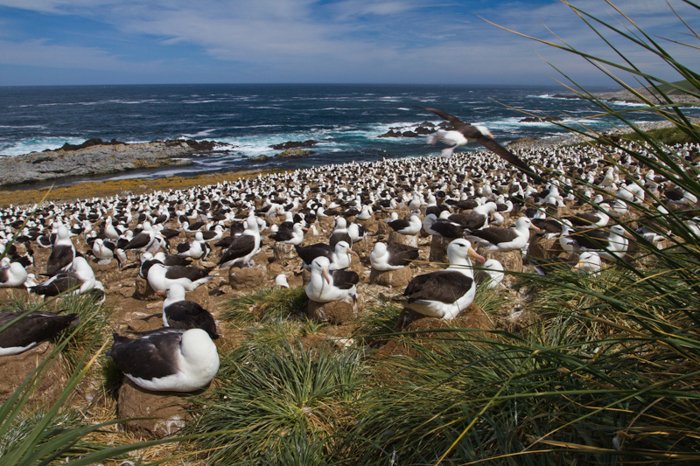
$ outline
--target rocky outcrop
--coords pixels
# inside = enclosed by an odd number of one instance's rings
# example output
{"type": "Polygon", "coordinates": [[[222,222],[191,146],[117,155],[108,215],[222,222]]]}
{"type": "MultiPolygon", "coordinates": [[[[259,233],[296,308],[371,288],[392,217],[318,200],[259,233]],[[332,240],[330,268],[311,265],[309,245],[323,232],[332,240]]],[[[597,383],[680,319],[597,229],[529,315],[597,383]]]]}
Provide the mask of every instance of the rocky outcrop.
{"type": "Polygon", "coordinates": [[[284,143],[271,145],[270,148],[277,150],[285,150],[294,149],[307,148],[314,147],[319,142],[314,140],[307,140],[303,141],[288,141],[284,143]]]}
{"type": "Polygon", "coordinates": [[[526,116],[528,117],[524,117],[519,120],[520,122],[529,123],[535,123],[552,122],[561,121],[561,118],[557,117],[547,116],[526,116]]]}
{"type": "Polygon", "coordinates": [[[214,151],[216,143],[212,141],[172,140],[129,144],[113,140],[106,142],[99,139],[91,139],[79,145],[66,144],[59,149],[12,157],[0,157],[0,185],[9,185],[43,181],[68,177],[103,175],[137,169],[148,169],[174,165],[184,165],[192,163],[187,157],[197,153],[214,151]]]}
{"type": "Polygon", "coordinates": [[[284,150],[277,155],[277,157],[282,158],[297,158],[306,157],[314,154],[314,151],[306,150],[298,148],[288,149],[284,150]]]}
{"type": "Polygon", "coordinates": [[[409,138],[414,138],[427,135],[434,133],[439,129],[451,129],[452,127],[449,122],[442,122],[437,125],[429,121],[425,121],[414,127],[406,128],[391,127],[386,133],[377,136],[381,138],[396,138],[400,137],[409,138]]]}
{"type": "Polygon", "coordinates": [[[317,145],[318,141],[310,139],[309,140],[299,141],[288,141],[283,143],[270,145],[271,149],[282,151],[275,156],[278,158],[297,158],[306,157],[314,154],[314,151],[308,149],[317,145]]]}

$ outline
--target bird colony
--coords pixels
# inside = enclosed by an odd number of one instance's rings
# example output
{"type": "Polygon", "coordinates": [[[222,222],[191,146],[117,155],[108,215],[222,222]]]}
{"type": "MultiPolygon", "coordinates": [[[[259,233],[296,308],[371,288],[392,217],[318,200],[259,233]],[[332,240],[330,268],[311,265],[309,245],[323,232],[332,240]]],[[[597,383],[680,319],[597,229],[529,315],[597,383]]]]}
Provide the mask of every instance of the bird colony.
{"type": "MultiPolygon", "coordinates": [[[[397,322],[433,319],[457,321],[461,316],[480,311],[472,303],[479,292],[512,293],[513,271],[546,274],[561,266],[596,277],[603,269],[634,260],[642,240],[662,249],[670,237],[660,222],[639,222],[640,206],[661,216],[676,211],[695,241],[700,233],[700,218],[687,213],[698,208],[697,198],[637,162],[623,151],[593,145],[518,149],[516,165],[489,152],[451,153],[440,156],[335,165],[259,176],[186,189],[28,206],[11,206],[0,209],[0,282],[3,310],[0,314],[0,358],[14,358],[76,324],[76,315],[36,312],[23,316],[12,309],[10,296],[30,300],[59,299],[69,294],[89,294],[95,297],[95,312],[109,312],[114,341],[108,353],[127,381],[148,392],[190,392],[206,388],[218,373],[220,344],[228,338],[220,318],[230,297],[274,287],[303,287],[309,303],[300,312],[330,325],[352,324],[382,295],[404,305],[397,322]]],[[[666,146],[666,151],[691,168],[699,158],[699,145],[666,146]]],[[[646,148],[629,143],[629,150],[646,152],[646,148]]],[[[486,318],[487,326],[499,326],[497,319],[486,318]]]]}

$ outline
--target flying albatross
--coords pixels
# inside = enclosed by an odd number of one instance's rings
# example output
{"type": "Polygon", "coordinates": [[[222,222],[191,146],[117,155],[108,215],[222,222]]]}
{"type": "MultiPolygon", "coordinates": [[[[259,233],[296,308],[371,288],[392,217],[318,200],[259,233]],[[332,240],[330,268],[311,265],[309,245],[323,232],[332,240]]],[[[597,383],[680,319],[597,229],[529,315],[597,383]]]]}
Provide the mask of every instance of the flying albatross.
{"type": "Polygon", "coordinates": [[[452,123],[454,130],[450,131],[440,131],[429,138],[429,143],[433,144],[438,141],[442,141],[453,146],[442,152],[449,154],[457,147],[472,142],[478,142],[529,176],[537,182],[542,182],[540,176],[535,173],[526,163],[496,141],[491,133],[484,126],[477,126],[465,123],[457,117],[437,108],[427,107],[423,109],[431,112],[452,123]]]}

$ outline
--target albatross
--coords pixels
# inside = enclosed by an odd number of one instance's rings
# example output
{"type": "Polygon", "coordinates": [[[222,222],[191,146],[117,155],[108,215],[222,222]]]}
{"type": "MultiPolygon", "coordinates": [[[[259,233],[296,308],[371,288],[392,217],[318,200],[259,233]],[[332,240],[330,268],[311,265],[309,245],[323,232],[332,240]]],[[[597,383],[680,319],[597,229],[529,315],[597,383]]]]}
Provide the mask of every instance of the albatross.
{"type": "Polygon", "coordinates": [[[210,383],[218,371],[220,362],[216,346],[206,331],[198,328],[185,330],[166,328],[151,332],[135,340],[113,333],[114,343],[108,354],[115,362],[117,366],[133,383],[146,390],[188,392],[203,388],[210,383]]]}
{"type": "Polygon", "coordinates": [[[1,311],[0,316],[0,356],[19,354],[35,346],[41,342],[52,339],[62,331],[78,320],[77,314],[60,315],[44,312],[33,312],[27,315],[17,312],[1,311]]]}
{"type": "Polygon", "coordinates": [[[447,254],[450,265],[447,269],[419,275],[413,278],[406,288],[403,294],[407,299],[406,307],[423,315],[449,320],[453,319],[473,302],[476,292],[476,288],[470,256],[482,264],[485,259],[474,251],[469,241],[465,239],[455,239],[448,245],[447,254]]]}
{"type": "Polygon", "coordinates": [[[495,140],[494,137],[488,129],[482,126],[468,124],[464,122],[457,117],[437,108],[425,107],[424,110],[431,112],[452,123],[454,130],[447,131],[441,130],[428,138],[428,143],[433,144],[437,142],[442,142],[451,146],[442,151],[442,155],[451,155],[456,148],[471,142],[477,142],[484,146],[489,150],[495,153],[530,177],[537,182],[541,182],[541,178],[522,160],[495,140]]]}

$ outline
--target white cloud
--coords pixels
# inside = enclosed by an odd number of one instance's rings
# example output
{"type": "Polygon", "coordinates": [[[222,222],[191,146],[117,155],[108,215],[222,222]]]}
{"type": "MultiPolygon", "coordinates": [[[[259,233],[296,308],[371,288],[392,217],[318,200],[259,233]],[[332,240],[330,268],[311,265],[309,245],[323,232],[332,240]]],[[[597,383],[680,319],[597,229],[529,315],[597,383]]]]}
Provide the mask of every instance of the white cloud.
{"type": "Polygon", "coordinates": [[[0,63],[15,65],[42,66],[57,68],[114,69],[119,69],[129,64],[101,49],[91,47],[69,46],[50,44],[43,40],[35,40],[20,42],[4,41],[0,42],[0,63]]]}
{"type": "MultiPolygon", "coordinates": [[[[449,82],[502,79],[509,78],[516,84],[520,78],[544,80],[543,76],[557,76],[543,62],[549,59],[562,68],[594,76],[589,67],[572,57],[503,31],[480,20],[477,14],[502,25],[536,36],[559,41],[547,28],[575,46],[599,55],[611,56],[608,47],[593,35],[572,11],[556,0],[540,6],[514,0],[508,3],[460,2],[442,5],[418,0],[346,0],[322,3],[312,0],[243,0],[234,2],[215,0],[154,0],[149,2],[121,0],[0,0],[0,5],[50,13],[79,15],[105,23],[126,37],[145,38],[144,46],[151,42],[174,48],[184,45],[197,47],[223,66],[240,64],[244,75],[269,80],[272,72],[279,80],[346,80],[449,82]],[[476,4],[488,7],[480,10],[472,9],[476,4]]],[[[0,42],[0,60],[9,63],[80,63],[107,69],[125,66],[126,58],[119,59],[116,53],[88,46],[62,45],[44,40],[15,41],[5,32],[5,42],[0,42]]],[[[617,0],[616,4],[651,31],[679,31],[679,23],[662,0],[617,0]]],[[[573,3],[617,26],[630,28],[604,1],[582,0],[573,3]]],[[[653,60],[630,49],[624,50],[640,62],[658,68],[653,60]]],[[[691,51],[674,47],[682,58],[695,63],[691,51]]],[[[673,0],[681,15],[689,9],[673,0]]],[[[207,73],[198,63],[192,63],[191,68],[207,73]]],[[[174,60],[162,58],[158,63],[166,65],[174,60]]]]}

